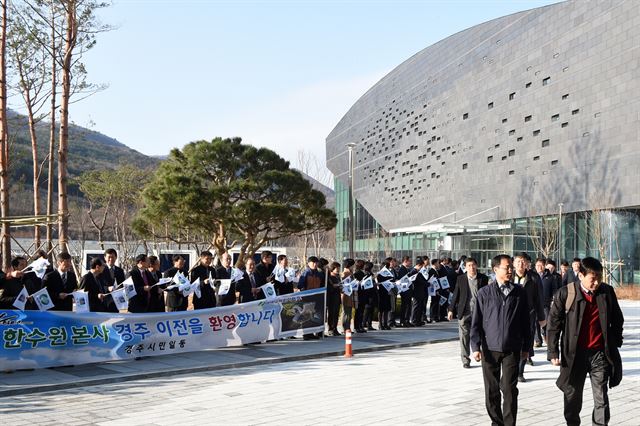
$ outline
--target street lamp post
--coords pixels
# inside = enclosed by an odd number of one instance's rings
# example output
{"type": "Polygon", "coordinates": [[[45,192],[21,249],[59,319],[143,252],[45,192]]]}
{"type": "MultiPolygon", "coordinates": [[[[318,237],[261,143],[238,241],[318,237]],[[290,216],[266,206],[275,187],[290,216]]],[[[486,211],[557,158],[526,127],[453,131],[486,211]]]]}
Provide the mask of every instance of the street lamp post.
{"type": "Polygon", "coordinates": [[[559,265],[562,261],[563,250],[562,243],[563,242],[562,235],[562,211],[563,203],[558,203],[559,209],[559,213],[558,234],[558,263],[559,265]]]}
{"type": "Polygon", "coordinates": [[[348,152],[348,163],[349,161],[348,170],[349,170],[348,175],[349,180],[348,195],[348,219],[349,257],[353,259],[354,257],[354,238],[355,234],[354,213],[353,188],[353,172],[354,166],[353,149],[356,144],[352,142],[352,143],[347,144],[348,152]]]}

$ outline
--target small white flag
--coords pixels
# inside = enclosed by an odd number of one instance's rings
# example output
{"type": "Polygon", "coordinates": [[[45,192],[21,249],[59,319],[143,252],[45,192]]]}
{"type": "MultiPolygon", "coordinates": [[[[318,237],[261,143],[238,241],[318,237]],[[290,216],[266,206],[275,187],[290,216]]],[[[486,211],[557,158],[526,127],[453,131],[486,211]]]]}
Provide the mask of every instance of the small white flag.
{"type": "Polygon", "coordinates": [[[448,297],[448,300],[449,304],[452,304],[453,300],[453,293],[450,293],[448,297]]]}
{"type": "Polygon", "coordinates": [[[135,286],[131,277],[130,277],[124,281],[122,283],[126,299],[129,300],[135,296],[137,295],[137,290],[136,292],[135,286]]]}
{"type": "Polygon", "coordinates": [[[25,286],[23,288],[18,295],[15,300],[13,304],[13,306],[22,311],[24,311],[25,306],[29,295],[27,290],[25,286]]]}
{"type": "Polygon", "coordinates": [[[268,283],[266,284],[265,284],[260,287],[263,291],[267,300],[276,298],[276,292],[274,287],[272,283],[268,283]]]}
{"type": "Polygon", "coordinates": [[[435,289],[434,290],[434,291],[439,289],[440,287],[438,279],[436,276],[432,276],[430,280],[429,278],[429,283],[431,284],[431,288],[435,289]]]}
{"type": "Polygon", "coordinates": [[[200,278],[198,277],[193,283],[189,283],[187,279],[187,282],[179,286],[179,290],[182,292],[183,296],[187,297],[191,294],[195,293],[198,298],[202,297],[201,296],[200,287],[200,278]]]}
{"type": "Polygon", "coordinates": [[[54,304],[49,295],[46,286],[32,295],[32,296],[40,311],[45,311],[50,309],[54,307],[54,304]]]}
{"type": "Polygon", "coordinates": [[[417,272],[416,274],[414,274],[408,277],[408,278],[410,282],[414,282],[417,278],[418,276],[417,272]]]}
{"type": "Polygon", "coordinates": [[[233,267],[232,269],[231,276],[231,281],[234,282],[238,281],[243,279],[244,275],[243,271],[241,269],[233,267]]]}
{"type": "Polygon", "coordinates": [[[347,296],[351,296],[351,295],[353,291],[350,281],[349,283],[343,282],[342,289],[343,294],[344,294],[347,296]]]}
{"type": "Polygon", "coordinates": [[[220,283],[218,290],[218,295],[222,296],[227,295],[230,289],[231,285],[231,279],[222,279],[218,280],[220,283]]]}
{"type": "Polygon", "coordinates": [[[373,281],[372,276],[369,276],[363,280],[362,283],[362,287],[365,289],[369,289],[373,288],[374,284],[373,281]]]}
{"type": "Polygon", "coordinates": [[[391,291],[394,287],[394,285],[392,281],[385,281],[381,283],[380,283],[386,290],[387,292],[391,292],[391,291]]]}
{"type": "Polygon", "coordinates": [[[353,291],[357,291],[360,284],[360,282],[359,281],[354,279],[351,283],[351,287],[353,291]]]}
{"type": "Polygon", "coordinates": [[[419,272],[423,275],[424,278],[428,280],[428,268],[427,270],[424,266],[423,268],[421,268],[419,272]]]}
{"type": "Polygon", "coordinates": [[[283,268],[279,265],[277,265],[274,269],[273,273],[276,281],[283,282],[285,281],[285,277],[286,273],[285,269],[283,268]]]}
{"type": "Polygon", "coordinates": [[[26,273],[32,272],[36,274],[38,278],[42,279],[46,273],[46,268],[50,265],[49,261],[45,258],[38,258],[25,268],[25,271],[28,270],[26,273]]]}
{"type": "Polygon", "coordinates": [[[210,270],[209,272],[209,277],[208,275],[209,284],[214,290],[215,292],[215,282],[212,276],[212,274],[210,270]]]}
{"type": "Polygon", "coordinates": [[[385,266],[380,270],[378,274],[384,277],[392,278],[394,276],[392,272],[385,266]]]}
{"type": "Polygon", "coordinates": [[[440,288],[445,289],[451,288],[447,278],[445,277],[443,277],[439,279],[440,288]]]}
{"type": "Polygon", "coordinates": [[[447,299],[443,297],[439,296],[439,305],[443,306],[444,305],[447,303],[447,299]]]}
{"type": "Polygon", "coordinates": [[[112,296],[115,304],[118,310],[125,310],[128,308],[128,304],[127,299],[125,295],[125,290],[121,288],[121,289],[116,290],[111,293],[112,296]]]}
{"type": "Polygon", "coordinates": [[[290,282],[298,282],[297,272],[296,270],[292,268],[288,268],[285,274],[286,279],[290,282]]]}
{"type": "Polygon", "coordinates": [[[436,296],[436,289],[432,286],[431,285],[428,289],[429,296],[436,296]]]}
{"type": "Polygon", "coordinates": [[[88,293],[81,291],[76,291],[72,293],[74,300],[74,312],[79,313],[83,313],[90,312],[88,296],[88,293]]]}

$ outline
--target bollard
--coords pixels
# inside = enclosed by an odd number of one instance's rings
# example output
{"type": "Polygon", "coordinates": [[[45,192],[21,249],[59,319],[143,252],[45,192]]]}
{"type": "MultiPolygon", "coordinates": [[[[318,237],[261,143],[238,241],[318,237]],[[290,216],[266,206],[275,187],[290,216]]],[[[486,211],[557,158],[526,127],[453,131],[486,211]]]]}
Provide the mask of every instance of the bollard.
{"type": "Polygon", "coordinates": [[[345,358],[350,358],[353,356],[352,347],[352,335],[351,330],[347,329],[346,331],[345,329],[345,358]]]}

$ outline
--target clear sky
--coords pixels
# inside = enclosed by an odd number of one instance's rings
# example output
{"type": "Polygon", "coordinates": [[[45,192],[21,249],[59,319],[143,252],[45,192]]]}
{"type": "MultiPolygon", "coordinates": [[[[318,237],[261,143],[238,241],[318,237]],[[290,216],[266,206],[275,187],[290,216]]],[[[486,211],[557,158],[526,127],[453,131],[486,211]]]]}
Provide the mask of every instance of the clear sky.
{"type": "Polygon", "coordinates": [[[85,58],[90,81],[109,84],[107,90],[70,107],[71,119],[77,124],[91,127],[145,154],[162,155],[193,140],[238,136],[248,143],[271,148],[294,164],[299,149],[311,152],[324,161],[324,142],[326,137],[355,101],[389,71],[420,50],[456,32],[497,17],[556,2],[541,0],[328,1],[115,0],[113,5],[100,13],[102,21],[117,28],[99,36],[97,45],[85,58]]]}

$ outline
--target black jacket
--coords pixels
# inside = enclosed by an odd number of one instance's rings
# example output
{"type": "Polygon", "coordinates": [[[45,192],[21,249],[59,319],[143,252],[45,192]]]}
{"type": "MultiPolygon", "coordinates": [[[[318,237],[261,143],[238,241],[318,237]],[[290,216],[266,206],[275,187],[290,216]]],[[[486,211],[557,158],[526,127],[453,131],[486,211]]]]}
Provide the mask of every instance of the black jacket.
{"type": "Polygon", "coordinates": [[[543,304],[545,308],[549,308],[552,302],[553,296],[558,289],[562,286],[562,279],[560,275],[556,272],[552,273],[548,270],[546,270],[543,275],[542,280],[543,296],[542,294],[543,304]]]}
{"type": "MultiPolygon", "coordinates": [[[[184,297],[177,287],[166,291],[166,299],[165,301],[166,307],[182,311],[186,311],[188,306],[188,298],[184,297]]],[[[173,278],[179,270],[185,276],[189,275],[186,269],[180,270],[176,267],[172,267],[164,272],[163,275],[166,278],[173,278]]],[[[173,283],[168,284],[172,285],[173,283]]]]}
{"type": "MultiPolygon", "coordinates": [[[[236,283],[232,282],[229,290],[227,294],[222,296],[218,295],[217,298],[217,304],[220,306],[227,306],[235,304],[236,300],[236,283]]],[[[230,266],[228,269],[223,267],[219,267],[216,271],[217,279],[231,279],[231,272],[232,268],[230,266]]]]}
{"type": "Polygon", "coordinates": [[[0,279],[0,309],[14,310],[18,309],[12,305],[18,295],[19,295],[23,288],[23,284],[21,280],[16,278],[8,279],[9,277],[3,275],[0,279]]]}
{"type": "MultiPolygon", "coordinates": [[[[575,299],[569,311],[565,313],[565,303],[567,298],[568,290],[566,286],[558,290],[555,295],[551,306],[547,328],[548,360],[560,358],[561,362],[560,374],[556,384],[562,391],[568,385],[574,363],[576,351],[578,351],[577,343],[585,310],[587,304],[580,288],[580,284],[570,284],[575,286],[575,299]]],[[[601,284],[595,293],[601,327],[605,344],[605,354],[612,368],[608,386],[613,387],[619,384],[622,378],[622,363],[618,349],[622,346],[624,318],[613,288],[606,284],[601,284]]]]}
{"type": "MultiPolygon", "coordinates": [[[[249,302],[255,300],[260,300],[266,298],[262,290],[256,295],[258,296],[254,298],[251,290],[252,288],[250,279],[248,273],[245,271],[243,275],[243,278],[236,283],[236,289],[239,293],[239,303],[244,303],[249,302]]],[[[256,288],[261,286],[265,284],[261,274],[254,272],[254,279],[256,288]]]]}
{"type": "Polygon", "coordinates": [[[422,273],[420,273],[418,269],[413,268],[413,270],[409,271],[407,275],[408,277],[412,277],[415,275],[417,275],[411,286],[412,292],[413,297],[419,300],[424,300],[427,296],[427,290],[430,285],[424,277],[422,273]]]}
{"type": "Polygon", "coordinates": [[[150,293],[144,290],[145,283],[142,275],[144,272],[149,286],[153,284],[153,279],[150,273],[146,270],[141,270],[136,267],[130,271],[129,275],[132,279],[137,294],[129,300],[128,311],[131,313],[141,313],[148,312],[150,297],[150,293]]]}
{"type": "MultiPolygon", "coordinates": [[[[546,320],[544,312],[542,289],[542,285],[540,277],[538,273],[533,271],[527,271],[525,274],[525,282],[523,286],[526,294],[530,313],[531,315],[535,315],[538,321],[546,320]]],[[[516,281],[515,274],[514,272],[514,281],[516,281]]]]}
{"type": "Polygon", "coordinates": [[[63,284],[62,278],[60,274],[56,269],[44,275],[43,280],[43,287],[47,288],[48,293],[55,306],[51,310],[60,311],[72,311],[73,303],[73,297],[70,295],[63,299],[58,298],[60,293],[65,293],[69,294],[73,292],[77,289],[77,280],[73,271],[68,271],[66,284],[63,284]]]}
{"type": "MultiPolygon", "coordinates": [[[[453,297],[452,302],[448,309],[458,319],[462,319],[465,311],[469,308],[468,306],[471,294],[470,291],[469,283],[467,274],[465,273],[457,277],[455,288],[453,292],[453,297]]],[[[482,288],[488,285],[488,277],[481,273],[477,274],[478,291],[482,288]]]]}
{"type": "Polygon", "coordinates": [[[470,334],[470,346],[474,352],[480,351],[481,347],[483,351],[510,352],[529,352],[532,341],[530,335],[530,321],[527,297],[523,288],[519,285],[511,284],[512,288],[508,296],[504,296],[497,283],[493,282],[478,291],[475,309],[473,313],[470,334]]]}
{"type": "Polygon", "coordinates": [[[79,284],[79,289],[83,290],[88,293],[89,305],[89,310],[92,312],[106,312],[106,306],[98,297],[99,294],[105,294],[106,292],[100,279],[95,277],[91,271],[81,277],[79,284]]]}
{"type": "Polygon", "coordinates": [[[209,283],[205,283],[205,280],[210,277],[214,279],[216,278],[216,271],[212,266],[207,267],[201,264],[200,264],[191,271],[190,278],[191,283],[195,282],[197,278],[200,278],[200,283],[201,297],[198,297],[194,292],[193,299],[193,303],[194,309],[206,309],[216,307],[216,297],[214,289],[209,283]]]}

